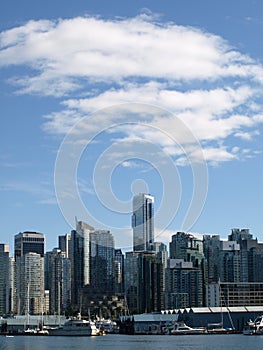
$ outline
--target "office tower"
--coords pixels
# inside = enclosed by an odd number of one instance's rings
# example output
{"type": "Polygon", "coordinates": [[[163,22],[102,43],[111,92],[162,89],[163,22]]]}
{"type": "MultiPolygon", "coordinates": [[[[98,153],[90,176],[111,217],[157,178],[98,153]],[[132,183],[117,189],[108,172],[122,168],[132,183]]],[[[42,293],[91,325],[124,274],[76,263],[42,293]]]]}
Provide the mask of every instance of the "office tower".
{"type": "Polygon", "coordinates": [[[16,298],[17,313],[25,313],[29,312],[34,314],[42,312],[44,296],[44,261],[45,239],[44,234],[35,232],[26,231],[15,235],[15,253],[16,275],[16,285],[17,289],[16,298]]]}
{"type": "Polygon", "coordinates": [[[0,279],[0,313],[1,315],[5,314],[10,311],[9,308],[9,249],[8,245],[4,244],[0,244],[0,264],[1,268],[0,279]]]}
{"type": "Polygon", "coordinates": [[[203,295],[204,293],[202,279],[202,271],[198,268],[193,267],[193,262],[187,262],[182,259],[169,259],[168,262],[166,272],[166,283],[165,304],[165,308],[170,309],[175,309],[193,307],[199,307],[203,306],[203,295]]]}
{"type": "Polygon", "coordinates": [[[17,284],[18,294],[18,310],[19,314],[26,314],[39,315],[43,312],[44,294],[44,258],[39,254],[33,252],[29,252],[19,258],[19,269],[20,277],[17,284]]]}
{"type": "Polygon", "coordinates": [[[219,260],[220,254],[220,246],[221,244],[219,235],[206,235],[203,237],[204,253],[207,263],[207,282],[210,283],[214,283],[218,282],[219,278],[219,268],[220,264],[219,260]]]}
{"type": "Polygon", "coordinates": [[[41,257],[44,257],[45,243],[45,238],[44,234],[35,232],[25,231],[27,232],[20,233],[16,235],[15,236],[15,258],[17,261],[17,257],[20,257],[26,254],[26,253],[33,252],[41,255],[41,257]]]}
{"type": "Polygon", "coordinates": [[[99,291],[109,292],[113,293],[114,291],[115,259],[115,246],[114,239],[110,231],[104,230],[97,230],[90,233],[90,266],[91,264],[90,273],[90,283],[91,287],[98,292],[99,291]]]}
{"type": "Polygon", "coordinates": [[[71,266],[70,259],[66,257],[66,253],[58,248],[54,248],[51,252],[47,252],[45,258],[45,289],[49,291],[50,312],[53,314],[64,314],[66,310],[70,307],[71,297],[71,266]]]}
{"type": "Polygon", "coordinates": [[[76,221],[76,230],[71,231],[71,258],[70,256],[71,263],[71,267],[72,289],[71,293],[72,297],[72,303],[80,307],[82,295],[82,288],[85,286],[90,285],[90,233],[95,229],[82,221],[76,221]]]}
{"type": "Polygon", "coordinates": [[[61,251],[65,252],[66,256],[66,258],[69,258],[71,255],[71,234],[66,234],[58,237],[58,247],[61,251]]]}
{"type": "Polygon", "coordinates": [[[125,260],[125,292],[127,300],[128,308],[131,313],[158,312],[164,307],[163,283],[163,266],[160,260],[156,257],[154,252],[127,252],[125,260]]]}
{"type": "Polygon", "coordinates": [[[122,249],[115,249],[115,292],[118,293],[123,293],[124,291],[124,255],[121,250],[122,249]]]}
{"type": "Polygon", "coordinates": [[[132,217],[133,239],[133,251],[151,251],[151,244],[154,243],[154,197],[150,195],[141,193],[142,194],[135,195],[133,199],[133,213],[132,217]]]}

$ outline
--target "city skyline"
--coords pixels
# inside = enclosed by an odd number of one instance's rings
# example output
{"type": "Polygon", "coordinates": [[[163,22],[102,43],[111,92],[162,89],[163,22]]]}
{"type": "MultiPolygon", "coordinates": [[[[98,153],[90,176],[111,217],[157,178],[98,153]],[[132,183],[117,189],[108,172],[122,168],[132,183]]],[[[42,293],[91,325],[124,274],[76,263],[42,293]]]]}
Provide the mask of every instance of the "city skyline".
{"type": "Polygon", "coordinates": [[[149,250],[133,250],[124,254],[116,248],[113,237],[109,231],[97,230],[80,220],[69,236],[59,236],[59,247],[44,253],[45,237],[42,233],[32,232],[25,232],[15,235],[15,259],[10,256],[8,248],[5,244],[1,244],[0,256],[2,263],[1,296],[0,301],[2,313],[7,312],[41,314],[45,308],[45,313],[64,312],[72,312],[83,303],[86,313],[91,305],[97,314],[100,301],[105,300],[105,308],[117,306],[116,301],[122,299],[119,310],[123,308],[126,294],[129,311],[137,313],[192,307],[219,307],[221,297],[226,306],[244,306],[244,301],[248,305],[262,305],[262,270],[257,267],[263,263],[262,244],[246,229],[232,229],[227,241],[221,240],[219,236],[208,235],[201,239],[188,233],[178,232],[171,237],[169,254],[165,245],[153,241],[149,250]],[[223,295],[219,291],[221,287],[223,295]]]}
{"type": "Polygon", "coordinates": [[[156,228],[155,240],[167,243],[172,233],[182,230],[204,234],[218,234],[222,237],[227,237],[231,229],[236,227],[249,228],[255,237],[263,242],[263,227],[261,218],[263,189],[261,182],[262,164],[263,102],[262,98],[263,54],[259,37],[263,27],[263,4],[259,1],[225,1],[211,5],[210,0],[189,0],[179,4],[169,0],[165,4],[146,1],[126,5],[119,1],[92,1],[87,5],[84,0],[50,2],[37,5],[31,0],[26,0],[22,5],[13,0],[0,5],[0,28],[1,36],[0,59],[1,89],[0,98],[2,109],[1,125],[0,186],[1,212],[0,241],[12,247],[14,235],[21,231],[44,232],[47,238],[47,251],[56,245],[58,236],[72,231],[75,216],[100,230],[110,230],[115,239],[116,247],[129,249],[133,246],[131,220],[133,195],[139,192],[152,193],[155,198],[156,228]],[[77,154],[76,163],[56,162],[57,157],[67,150],[77,154]],[[63,140],[72,127],[75,138],[71,148],[67,149],[63,140]],[[76,191],[89,215],[74,203],[76,191]],[[193,195],[203,200],[195,202],[191,212],[187,214],[193,195]],[[65,179],[60,176],[70,173],[70,164],[75,178],[65,179]],[[202,160],[202,174],[198,166],[202,160]],[[177,130],[183,130],[183,135],[178,135],[177,130]],[[75,124],[82,119],[85,124],[75,124]]]}

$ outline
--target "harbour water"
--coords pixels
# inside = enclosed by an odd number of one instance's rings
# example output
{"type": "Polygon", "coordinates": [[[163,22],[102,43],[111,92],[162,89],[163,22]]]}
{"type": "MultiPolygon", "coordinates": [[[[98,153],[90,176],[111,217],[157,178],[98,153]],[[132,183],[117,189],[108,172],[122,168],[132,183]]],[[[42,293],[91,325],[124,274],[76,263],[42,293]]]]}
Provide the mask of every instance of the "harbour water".
{"type": "Polygon", "coordinates": [[[263,350],[263,336],[246,336],[240,334],[236,335],[181,335],[177,336],[139,335],[109,335],[98,337],[73,337],[25,336],[18,336],[10,337],[0,336],[0,349],[7,350],[95,350],[166,350],[223,350],[259,350],[263,350]]]}

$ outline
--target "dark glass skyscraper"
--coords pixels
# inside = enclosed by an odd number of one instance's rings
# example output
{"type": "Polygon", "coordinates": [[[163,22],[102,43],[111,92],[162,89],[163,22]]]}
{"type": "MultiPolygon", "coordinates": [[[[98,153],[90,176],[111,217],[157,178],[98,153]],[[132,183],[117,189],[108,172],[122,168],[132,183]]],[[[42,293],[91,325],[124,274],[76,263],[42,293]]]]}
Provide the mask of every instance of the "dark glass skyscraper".
{"type": "Polygon", "coordinates": [[[44,257],[45,243],[45,238],[44,234],[36,232],[27,231],[22,233],[20,232],[19,234],[15,235],[15,259],[24,255],[28,253],[36,253],[41,255],[41,257],[44,257]]]}
{"type": "Polygon", "coordinates": [[[132,217],[133,239],[133,251],[151,251],[151,244],[154,243],[154,197],[150,195],[141,193],[133,197],[133,213],[132,217]]]}

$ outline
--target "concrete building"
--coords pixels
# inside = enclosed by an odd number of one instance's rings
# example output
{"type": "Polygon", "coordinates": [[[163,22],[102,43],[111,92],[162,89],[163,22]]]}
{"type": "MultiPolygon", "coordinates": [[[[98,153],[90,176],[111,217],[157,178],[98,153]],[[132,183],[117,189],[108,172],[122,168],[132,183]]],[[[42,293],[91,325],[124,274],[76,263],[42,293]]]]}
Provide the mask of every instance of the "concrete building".
{"type": "Polygon", "coordinates": [[[202,271],[198,268],[194,268],[192,262],[186,262],[182,259],[169,259],[167,264],[165,280],[166,280],[165,297],[165,309],[175,309],[191,307],[198,307],[203,306],[203,294],[202,271]]]}
{"type": "Polygon", "coordinates": [[[231,283],[220,283],[221,304],[227,307],[232,307],[248,305],[249,306],[263,306],[263,282],[245,282],[231,283]]]}
{"type": "Polygon", "coordinates": [[[16,281],[16,312],[19,314],[24,314],[28,313],[35,314],[41,314],[43,311],[44,289],[44,262],[45,240],[45,235],[41,233],[29,231],[25,231],[15,235],[15,265],[16,275],[15,273],[16,281]]]}
{"type": "Polygon", "coordinates": [[[17,296],[18,314],[28,314],[37,315],[43,313],[44,293],[44,258],[39,254],[30,252],[20,257],[19,261],[20,267],[19,266],[20,277],[17,284],[17,296]]]}
{"type": "Polygon", "coordinates": [[[9,311],[10,313],[14,313],[17,309],[16,300],[16,275],[15,260],[13,257],[9,257],[9,311]]]}
{"type": "Polygon", "coordinates": [[[194,268],[202,268],[205,259],[204,255],[203,246],[203,241],[200,239],[195,237],[194,235],[183,232],[178,232],[172,236],[172,240],[170,243],[170,259],[182,259],[186,262],[192,262],[194,268]]]}
{"type": "Polygon", "coordinates": [[[141,193],[134,196],[133,201],[133,213],[132,217],[133,239],[133,251],[151,251],[151,244],[154,243],[154,197],[148,194],[141,193]]]}

